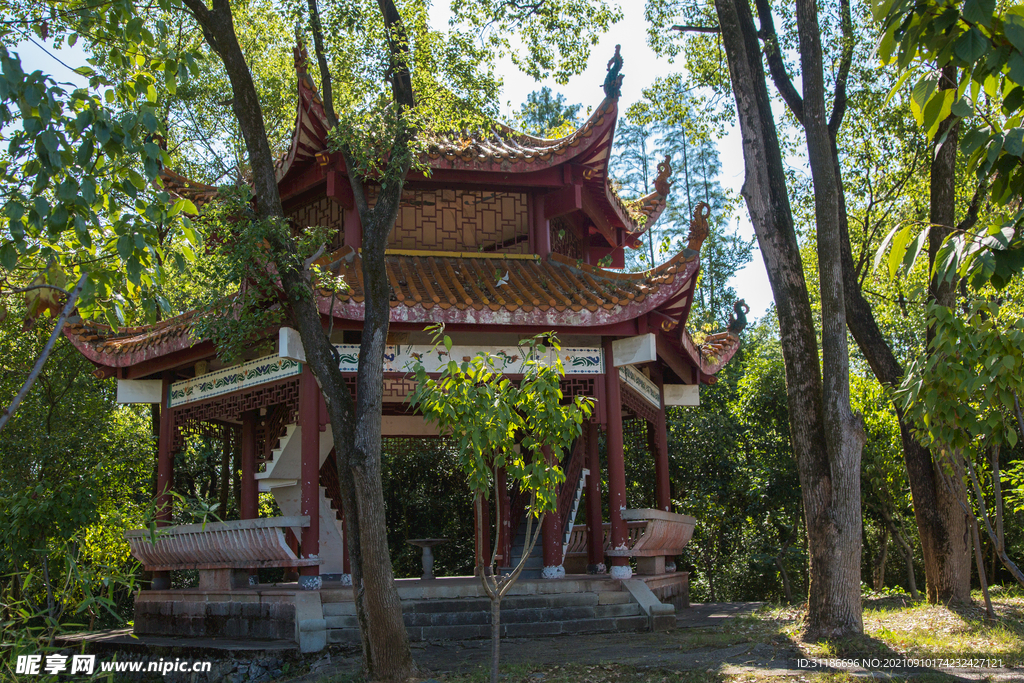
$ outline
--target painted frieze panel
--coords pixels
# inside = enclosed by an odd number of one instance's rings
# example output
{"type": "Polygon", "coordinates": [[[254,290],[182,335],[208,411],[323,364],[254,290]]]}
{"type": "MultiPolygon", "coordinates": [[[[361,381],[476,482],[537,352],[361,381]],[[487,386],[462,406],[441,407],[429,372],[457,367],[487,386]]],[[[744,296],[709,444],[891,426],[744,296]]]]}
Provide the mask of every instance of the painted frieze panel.
{"type": "Polygon", "coordinates": [[[170,388],[169,404],[171,408],[190,403],[207,399],[300,374],[303,366],[297,361],[277,356],[272,356],[249,361],[245,363],[198,376],[194,378],[173,383],[170,388]]]}
{"type": "Polygon", "coordinates": [[[635,390],[639,395],[656,408],[661,408],[661,403],[660,392],[656,384],[642,373],[636,366],[630,365],[625,365],[618,368],[620,378],[625,384],[635,390]]]}

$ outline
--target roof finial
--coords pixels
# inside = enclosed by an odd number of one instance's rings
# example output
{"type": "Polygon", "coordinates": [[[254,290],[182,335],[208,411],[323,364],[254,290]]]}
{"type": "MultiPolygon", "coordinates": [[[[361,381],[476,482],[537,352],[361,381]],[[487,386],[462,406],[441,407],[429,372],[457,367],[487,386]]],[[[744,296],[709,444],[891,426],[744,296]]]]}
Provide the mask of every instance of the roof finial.
{"type": "Polygon", "coordinates": [[[307,67],[308,53],[306,49],[298,26],[296,28],[296,46],[293,50],[295,69],[298,74],[303,74],[307,73],[307,67]]]}
{"type": "Polygon", "coordinates": [[[609,61],[607,67],[608,71],[603,86],[606,97],[616,99],[620,96],[621,86],[623,76],[620,73],[623,62],[620,52],[621,45],[616,45],[614,56],[609,61]]]}
{"type": "Polygon", "coordinates": [[[747,319],[746,315],[750,312],[750,307],[746,304],[744,299],[740,299],[734,303],[734,310],[735,314],[729,316],[728,332],[737,337],[747,325],[747,319]]]}
{"type": "Polygon", "coordinates": [[[670,159],[670,155],[665,155],[664,161],[657,164],[658,175],[654,182],[655,189],[661,195],[666,196],[671,192],[672,183],[667,180],[671,176],[672,170],[670,159]]]}
{"type": "Polygon", "coordinates": [[[692,220],[690,226],[690,232],[688,238],[688,249],[699,252],[704,241],[709,235],[709,228],[708,221],[711,211],[710,206],[704,202],[699,202],[695,208],[692,220]]]}

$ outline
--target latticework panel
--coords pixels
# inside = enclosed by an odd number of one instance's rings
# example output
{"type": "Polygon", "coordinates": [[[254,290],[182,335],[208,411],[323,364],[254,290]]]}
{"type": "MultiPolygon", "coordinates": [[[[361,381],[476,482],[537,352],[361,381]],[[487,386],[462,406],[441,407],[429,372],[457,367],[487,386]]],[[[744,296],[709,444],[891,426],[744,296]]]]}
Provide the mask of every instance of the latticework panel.
{"type": "Polygon", "coordinates": [[[183,406],[173,410],[174,428],[172,444],[172,451],[180,450],[183,442],[183,431],[189,434],[201,433],[204,428],[201,423],[214,420],[224,420],[239,421],[243,412],[284,404],[293,418],[297,414],[299,395],[299,377],[286,380],[223,396],[207,401],[183,406]]]}
{"type": "Polygon", "coordinates": [[[551,250],[572,259],[580,259],[584,258],[583,249],[583,241],[579,229],[570,221],[563,217],[557,217],[550,221],[551,241],[551,250]]]}
{"type": "Polygon", "coordinates": [[[624,384],[620,385],[623,406],[638,417],[652,423],[656,422],[658,409],[638,394],[635,390],[624,384]]]}
{"type": "Polygon", "coordinates": [[[576,377],[569,377],[561,380],[560,387],[565,398],[570,399],[579,396],[583,396],[596,398],[595,383],[594,378],[576,377]]]}

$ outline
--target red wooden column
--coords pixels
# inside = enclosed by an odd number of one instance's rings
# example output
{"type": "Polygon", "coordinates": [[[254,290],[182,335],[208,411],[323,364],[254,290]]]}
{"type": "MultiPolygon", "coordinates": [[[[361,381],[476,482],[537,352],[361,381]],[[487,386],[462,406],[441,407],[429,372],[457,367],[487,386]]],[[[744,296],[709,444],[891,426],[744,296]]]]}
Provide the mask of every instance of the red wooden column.
{"type": "Polygon", "coordinates": [[[652,425],[648,422],[648,428],[653,430],[652,438],[654,449],[655,463],[656,497],[658,509],[668,512],[672,511],[667,435],[667,423],[666,414],[667,408],[665,404],[662,368],[656,363],[651,363],[651,378],[658,387],[661,401],[661,407],[657,412],[656,422],[652,425]]]}
{"type": "MultiPolygon", "coordinates": [[[[609,484],[609,512],[611,527],[611,549],[627,548],[628,539],[627,526],[621,515],[621,511],[626,508],[626,494],[623,450],[622,407],[618,371],[614,364],[611,338],[604,339],[605,382],[605,394],[607,421],[607,453],[609,484]]],[[[627,579],[632,576],[627,557],[611,557],[610,577],[617,579],[627,579]]]]}
{"type": "Polygon", "coordinates": [[[591,420],[587,425],[588,434],[587,451],[587,460],[589,472],[586,483],[586,497],[585,506],[588,537],[588,574],[602,574],[606,572],[604,561],[602,509],[600,495],[600,485],[601,475],[599,445],[599,429],[596,420],[591,420]]]}
{"type": "MultiPolygon", "coordinates": [[[[160,408],[158,443],[156,504],[156,526],[166,526],[171,523],[173,516],[173,498],[171,494],[173,487],[173,450],[174,424],[172,411],[169,406],[170,388],[174,375],[170,372],[165,372],[162,377],[162,397],[160,408]]],[[[166,590],[171,588],[170,571],[165,571],[153,572],[151,585],[153,590],[166,590]]]]}
{"type": "MultiPolygon", "coordinates": [[[[320,434],[319,425],[320,389],[308,366],[304,366],[300,381],[299,414],[299,426],[301,430],[301,514],[309,517],[309,526],[302,529],[301,550],[304,558],[315,557],[319,554],[319,528],[320,524],[319,507],[319,446],[320,434]]],[[[321,586],[318,566],[300,567],[299,587],[308,590],[318,590],[321,586]]]]}
{"type": "Polygon", "coordinates": [[[255,478],[256,460],[256,431],[259,411],[253,410],[242,413],[241,448],[241,486],[240,519],[254,519],[258,517],[258,495],[257,482],[255,478]]]}
{"type": "Polygon", "coordinates": [[[537,194],[534,199],[533,206],[531,231],[532,241],[532,250],[543,258],[547,257],[551,250],[551,240],[549,223],[545,214],[544,206],[545,204],[543,195],[537,194]]]}
{"type": "MultiPolygon", "coordinates": [[[[546,513],[542,521],[543,567],[541,577],[547,579],[552,579],[564,577],[565,573],[563,565],[563,545],[561,519],[559,511],[557,509],[546,513]]],[[[542,449],[549,463],[554,463],[554,458],[548,446],[543,446],[542,449]]]]}

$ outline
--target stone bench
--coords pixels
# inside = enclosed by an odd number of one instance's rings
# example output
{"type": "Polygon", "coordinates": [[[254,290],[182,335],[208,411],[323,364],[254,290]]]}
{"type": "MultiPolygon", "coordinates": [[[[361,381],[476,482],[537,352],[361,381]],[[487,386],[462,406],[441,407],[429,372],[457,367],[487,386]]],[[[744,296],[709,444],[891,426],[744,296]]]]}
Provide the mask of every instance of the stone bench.
{"type": "MultiPolygon", "coordinates": [[[[654,509],[622,510],[622,519],[626,521],[627,531],[626,548],[612,549],[610,536],[611,524],[606,522],[602,525],[604,554],[609,557],[637,557],[637,574],[660,574],[666,572],[665,559],[677,556],[691,539],[696,521],[693,517],[654,509]]],[[[565,554],[566,573],[585,572],[588,560],[588,537],[586,525],[574,525],[565,554]]]]}
{"type": "Polygon", "coordinates": [[[126,531],[125,536],[134,557],[149,571],[199,570],[199,589],[226,590],[248,587],[250,570],[258,568],[312,566],[321,564],[320,558],[299,558],[286,543],[285,531],[291,528],[297,538],[302,534],[297,530],[309,526],[309,516],[295,516],[159,527],[154,530],[142,529],[126,531]]]}

